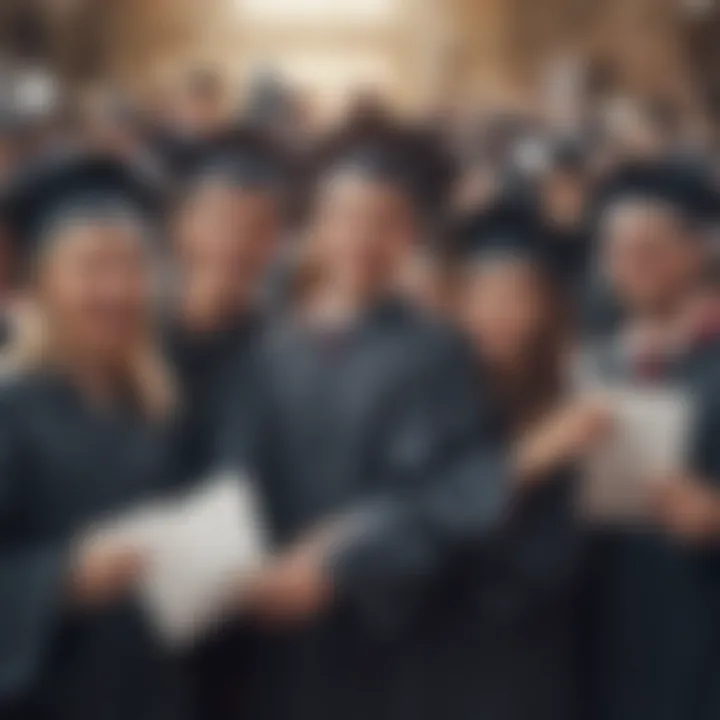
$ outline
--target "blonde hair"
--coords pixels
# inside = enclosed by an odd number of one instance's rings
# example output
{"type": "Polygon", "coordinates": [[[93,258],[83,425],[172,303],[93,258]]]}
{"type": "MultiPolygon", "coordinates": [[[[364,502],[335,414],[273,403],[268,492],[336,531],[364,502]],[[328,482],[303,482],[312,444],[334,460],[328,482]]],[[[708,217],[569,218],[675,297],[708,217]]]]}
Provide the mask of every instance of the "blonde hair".
{"type": "MultiPolygon", "coordinates": [[[[130,357],[125,369],[125,380],[147,418],[154,421],[164,421],[177,406],[178,398],[176,382],[152,329],[148,329],[136,350],[130,357]]],[[[4,374],[22,374],[36,372],[54,365],[57,361],[57,353],[50,325],[38,302],[33,299],[25,301],[15,309],[12,315],[11,341],[0,358],[0,367],[4,374]]]]}

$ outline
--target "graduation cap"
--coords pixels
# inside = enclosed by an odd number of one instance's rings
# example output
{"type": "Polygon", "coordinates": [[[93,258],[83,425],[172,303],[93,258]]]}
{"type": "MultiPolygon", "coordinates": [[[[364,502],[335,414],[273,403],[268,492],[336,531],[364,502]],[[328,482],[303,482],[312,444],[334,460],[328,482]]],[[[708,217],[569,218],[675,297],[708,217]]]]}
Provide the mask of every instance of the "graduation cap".
{"type": "Polygon", "coordinates": [[[532,264],[551,275],[555,274],[553,256],[544,240],[540,222],[534,206],[530,203],[506,197],[500,199],[489,208],[466,217],[459,220],[451,232],[450,254],[456,263],[462,265],[470,265],[498,259],[532,264]]]}
{"type": "Polygon", "coordinates": [[[348,125],[334,135],[316,151],[312,164],[316,178],[322,178],[337,173],[354,173],[369,180],[391,185],[404,192],[419,212],[433,218],[443,209],[455,172],[455,166],[450,154],[443,146],[440,140],[432,131],[401,124],[385,118],[378,118],[348,125]]]}
{"type": "Polygon", "coordinates": [[[578,137],[569,136],[558,138],[549,143],[548,154],[548,164],[551,170],[576,174],[584,173],[587,168],[589,149],[586,143],[578,137]]]}
{"type": "Polygon", "coordinates": [[[75,156],[44,159],[28,168],[11,182],[3,199],[4,214],[14,239],[22,253],[31,256],[65,226],[87,222],[130,220],[150,229],[154,225],[161,207],[161,197],[155,186],[135,167],[110,156],[75,156]]]}
{"type": "Polygon", "coordinates": [[[204,141],[195,144],[188,154],[183,172],[186,182],[192,186],[204,182],[213,181],[242,188],[270,190],[280,190],[284,188],[291,174],[290,159],[277,142],[257,128],[243,126],[216,135],[204,141]]]}
{"type": "Polygon", "coordinates": [[[603,212],[616,203],[631,200],[655,202],[670,207],[685,220],[693,224],[704,224],[717,221],[720,213],[720,193],[708,168],[701,162],[678,157],[668,157],[651,161],[629,163],[618,169],[599,191],[594,214],[596,221],[600,218],[603,212]]]}

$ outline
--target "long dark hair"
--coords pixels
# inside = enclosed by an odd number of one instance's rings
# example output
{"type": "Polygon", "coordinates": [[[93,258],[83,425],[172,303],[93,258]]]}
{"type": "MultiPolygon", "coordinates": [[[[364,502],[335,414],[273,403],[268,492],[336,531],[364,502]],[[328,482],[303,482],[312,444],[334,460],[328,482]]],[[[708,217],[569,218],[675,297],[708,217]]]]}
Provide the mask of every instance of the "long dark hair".
{"type": "Polygon", "coordinates": [[[490,375],[489,389],[500,412],[512,431],[516,431],[533,421],[558,402],[565,390],[566,367],[571,325],[567,300],[561,287],[548,271],[536,265],[528,265],[538,295],[537,302],[542,309],[540,322],[517,366],[512,372],[504,373],[501,368],[488,366],[484,369],[490,375]]]}

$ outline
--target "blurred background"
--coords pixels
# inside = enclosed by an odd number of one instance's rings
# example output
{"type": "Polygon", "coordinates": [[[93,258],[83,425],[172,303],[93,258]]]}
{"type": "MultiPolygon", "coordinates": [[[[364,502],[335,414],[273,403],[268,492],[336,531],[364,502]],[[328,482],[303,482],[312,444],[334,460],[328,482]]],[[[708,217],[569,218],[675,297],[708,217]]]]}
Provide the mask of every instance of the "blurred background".
{"type": "Polygon", "coordinates": [[[583,102],[630,95],[664,103],[694,119],[703,133],[720,106],[720,3],[710,0],[394,0],[88,0],[3,0],[0,6],[0,43],[4,68],[20,65],[35,81],[29,93],[40,103],[47,72],[69,92],[83,92],[100,84],[122,90],[147,107],[160,106],[185,71],[200,66],[217,71],[222,78],[226,102],[241,107],[258,76],[293,85],[293,100],[308,122],[324,122],[336,115],[358,92],[378,94],[404,112],[437,112],[449,117],[479,112],[488,107],[549,112],[571,121],[583,94],[583,102]]]}

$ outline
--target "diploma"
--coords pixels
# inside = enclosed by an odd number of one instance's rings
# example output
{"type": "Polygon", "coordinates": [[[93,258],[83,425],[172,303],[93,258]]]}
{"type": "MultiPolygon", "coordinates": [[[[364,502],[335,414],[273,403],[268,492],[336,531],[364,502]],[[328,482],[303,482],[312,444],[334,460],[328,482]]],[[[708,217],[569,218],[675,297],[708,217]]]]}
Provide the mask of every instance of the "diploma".
{"type": "Polygon", "coordinates": [[[692,422],[692,403],[688,394],[678,389],[634,388],[611,388],[605,393],[613,419],[613,430],[605,442],[587,459],[581,491],[581,508],[584,515],[590,519],[605,521],[642,521],[647,517],[649,494],[653,482],[683,473],[689,448],[692,422]]]}
{"type": "Polygon", "coordinates": [[[148,564],[138,589],[140,600],[163,641],[172,646],[186,645],[199,638],[241,605],[243,580],[263,563],[266,553],[266,535],[261,513],[251,480],[245,476],[231,472],[223,472],[208,478],[185,496],[139,509],[115,521],[104,529],[119,540],[139,548],[146,554],[148,564]]]}

